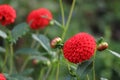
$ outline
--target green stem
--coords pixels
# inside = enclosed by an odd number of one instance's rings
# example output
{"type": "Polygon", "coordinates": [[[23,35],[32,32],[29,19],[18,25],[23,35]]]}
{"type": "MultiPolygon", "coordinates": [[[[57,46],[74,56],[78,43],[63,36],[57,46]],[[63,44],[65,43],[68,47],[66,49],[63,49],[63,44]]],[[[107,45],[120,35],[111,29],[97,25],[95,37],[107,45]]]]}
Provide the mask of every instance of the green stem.
{"type": "MultiPolygon", "coordinates": [[[[67,31],[68,30],[71,19],[73,11],[75,4],[76,0],[73,0],[72,4],[68,18],[67,22],[62,35],[62,40],[64,41],[65,36],[67,31]]],[[[70,69],[70,67],[68,62],[67,61],[68,69],[69,71],[70,69]]]]}
{"type": "Polygon", "coordinates": [[[52,66],[50,66],[46,73],[46,75],[45,75],[43,80],[47,80],[49,74],[52,68],[50,67],[52,66]]]}
{"type": "Polygon", "coordinates": [[[58,26],[62,29],[64,29],[64,28],[58,21],[54,20],[53,20],[56,25],[58,26]]]}
{"type": "Polygon", "coordinates": [[[93,80],[96,80],[95,73],[95,54],[94,56],[93,59],[94,57],[93,62],[93,80]]]}
{"type": "Polygon", "coordinates": [[[20,71],[22,72],[25,68],[27,64],[29,61],[29,57],[27,57],[22,66],[20,71]]]}
{"type": "Polygon", "coordinates": [[[58,60],[57,67],[56,80],[60,79],[59,78],[59,73],[60,61],[60,50],[58,50],[58,60]]]}
{"type": "Polygon", "coordinates": [[[9,48],[8,45],[9,47],[7,40],[5,40],[5,42],[6,52],[4,61],[2,69],[2,72],[4,72],[5,66],[7,62],[8,52],[9,52],[9,48]]]}
{"type": "Polygon", "coordinates": [[[87,76],[87,80],[90,80],[89,77],[88,73],[87,76]]]}
{"type": "Polygon", "coordinates": [[[76,0],[73,0],[72,4],[68,18],[64,31],[62,35],[62,40],[64,40],[64,38],[69,27],[69,26],[71,19],[73,11],[75,4],[76,0]]]}
{"type": "Polygon", "coordinates": [[[61,11],[62,18],[62,22],[63,28],[65,25],[65,20],[64,11],[63,4],[62,0],[59,0],[61,11]]]}
{"type": "Polygon", "coordinates": [[[13,70],[13,44],[11,42],[10,47],[10,54],[11,52],[10,61],[10,72],[9,73],[11,74],[13,70]]]}
{"type": "Polygon", "coordinates": [[[45,69],[43,67],[41,71],[40,69],[40,71],[38,80],[42,80],[43,78],[44,73],[45,69]]]}

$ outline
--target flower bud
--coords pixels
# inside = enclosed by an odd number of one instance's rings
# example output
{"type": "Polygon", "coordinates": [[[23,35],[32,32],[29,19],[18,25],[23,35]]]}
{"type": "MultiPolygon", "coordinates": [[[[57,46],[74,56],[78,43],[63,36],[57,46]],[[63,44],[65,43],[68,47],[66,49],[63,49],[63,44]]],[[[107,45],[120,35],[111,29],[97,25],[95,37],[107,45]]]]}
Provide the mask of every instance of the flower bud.
{"type": "Polygon", "coordinates": [[[108,48],[108,43],[107,42],[103,42],[99,44],[97,48],[98,51],[102,51],[108,48]]]}
{"type": "Polygon", "coordinates": [[[63,40],[59,37],[57,37],[53,39],[50,44],[52,48],[56,48],[58,44],[59,45],[62,41],[63,40]]]}
{"type": "Polygon", "coordinates": [[[39,63],[39,60],[35,59],[33,59],[32,62],[35,66],[36,65],[39,63]]]}
{"type": "Polygon", "coordinates": [[[52,19],[50,22],[50,25],[54,25],[55,23],[52,19]]]}
{"type": "Polygon", "coordinates": [[[48,66],[52,64],[51,63],[50,61],[47,61],[47,64],[48,66]]]}

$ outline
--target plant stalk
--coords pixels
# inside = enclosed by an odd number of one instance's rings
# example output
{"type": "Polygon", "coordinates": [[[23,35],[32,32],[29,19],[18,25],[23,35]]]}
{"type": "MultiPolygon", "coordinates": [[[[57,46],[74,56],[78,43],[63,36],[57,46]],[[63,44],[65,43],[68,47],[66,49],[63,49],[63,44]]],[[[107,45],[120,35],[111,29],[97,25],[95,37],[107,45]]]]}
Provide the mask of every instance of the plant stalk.
{"type": "Polygon", "coordinates": [[[6,49],[4,62],[2,68],[2,72],[4,72],[5,66],[6,65],[8,56],[9,49],[8,45],[9,47],[8,42],[9,41],[5,40],[5,47],[6,49]]]}
{"type": "Polygon", "coordinates": [[[64,28],[65,24],[65,20],[64,11],[63,4],[62,0],[59,0],[61,10],[62,20],[62,25],[64,28]]]}
{"type": "MultiPolygon", "coordinates": [[[[95,55],[94,53],[93,60],[93,80],[96,80],[96,78],[95,75],[96,77],[95,72],[95,55]]],[[[96,52],[96,51],[95,50],[95,52],[96,52]]]]}
{"type": "Polygon", "coordinates": [[[60,61],[60,50],[58,50],[58,58],[57,69],[56,76],[56,80],[59,80],[59,73],[60,61]]]}
{"type": "Polygon", "coordinates": [[[10,54],[11,52],[10,59],[10,72],[9,73],[11,74],[13,70],[13,57],[14,59],[13,54],[13,44],[11,42],[10,47],[10,54]]]}
{"type": "Polygon", "coordinates": [[[66,33],[69,27],[72,15],[73,11],[75,6],[76,0],[73,0],[72,4],[69,15],[67,21],[67,23],[66,23],[64,31],[62,35],[62,40],[64,40],[66,33]]]}

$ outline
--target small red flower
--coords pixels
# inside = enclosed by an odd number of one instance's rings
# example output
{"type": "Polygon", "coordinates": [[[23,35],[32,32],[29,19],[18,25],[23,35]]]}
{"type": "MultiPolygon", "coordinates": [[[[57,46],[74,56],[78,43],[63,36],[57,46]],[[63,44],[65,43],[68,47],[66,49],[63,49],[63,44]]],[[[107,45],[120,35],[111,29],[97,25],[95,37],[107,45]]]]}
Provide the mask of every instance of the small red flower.
{"type": "Polygon", "coordinates": [[[16,12],[10,5],[4,4],[5,5],[0,5],[0,23],[4,26],[5,26],[14,22],[16,17],[16,12]]]}
{"type": "Polygon", "coordinates": [[[93,55],[95,51],[96,47],[96,43],[94,37],[87,33],[83,32],[81,33],[79,33],[67,40],[64,45],[63,49],[64,57],[69,61],[73,63],[78,63],[82,62],[86,60],[89,60],[93,55]]]}
{"type": "Polygon", "coordinates": [[[52,19],[52,14],[48,9],[44,8],[39,8],[41,9],[34,10],[29,14],[27,19],[27,23],[31,25],[29,26],[33,29],[38,29],[43,28],[47,26],[48,26],[48,25],[52,19]]]}
{"type": "Polygon", "coordinates": [[[1,73],[0,74],[0,80],[6,80],[5,76],[1,73]]]}

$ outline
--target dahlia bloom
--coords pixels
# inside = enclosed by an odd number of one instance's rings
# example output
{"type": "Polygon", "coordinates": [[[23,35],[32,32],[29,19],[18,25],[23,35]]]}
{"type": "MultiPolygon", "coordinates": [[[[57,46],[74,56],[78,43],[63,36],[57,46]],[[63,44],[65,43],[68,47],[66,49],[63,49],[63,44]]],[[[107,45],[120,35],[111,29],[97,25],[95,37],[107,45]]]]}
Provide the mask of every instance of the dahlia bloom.
{"type": "Polygon", "coordinates": [[[16,17],[16,11],[13,9],[14,8],[9,5],[5,4],[1,5],[0,6],[0,25],[1,23],[4,27],[5,26],[14,22],[16,17]]]}
{"type": "Polygon", "coordinates": [[[6,80],[5,76],[1,73],[0,74],[0,80],[6,80]]]}
{"type": "Polygon", "coordinates": [[[39,8],[41,9],[34,10],[31,12],[30,13],[27,18],[27,23],[30,25],[31,29],[37,29],[35,30],[42,28],[47,27],[45,26],[49,26],[48,25],[52,19],[52,14],[48,9],[44,8],[39,8]]]}
{"type": "Polygon", "coordinates": [[[64,56],[67,60],[73,63],[78,63],[82,62],[86,60],[88,60],[94,55],[96,47],[96,42],[94,38],[94,37],[87,33],[83,32],[81,33],[79,33],[67,40],[64,44],[63,50],[64,56]]]}

